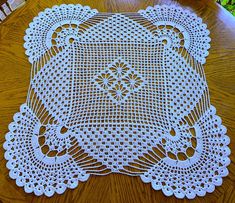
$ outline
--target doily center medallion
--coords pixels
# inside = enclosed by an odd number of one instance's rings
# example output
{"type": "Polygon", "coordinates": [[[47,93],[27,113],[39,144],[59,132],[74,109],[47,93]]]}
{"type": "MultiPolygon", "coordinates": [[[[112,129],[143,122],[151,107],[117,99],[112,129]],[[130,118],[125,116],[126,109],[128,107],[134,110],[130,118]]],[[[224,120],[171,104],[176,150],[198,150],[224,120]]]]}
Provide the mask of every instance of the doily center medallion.
{"type": "Polygon", "coordinates": [[[144,80],[140,74],[126,62],[122,59],[120,58],[116,60],[111,64],[95,78],[95,82],[96,84],[100,89],[102,91],[115,103],[120,104],[124,102],[130,95],[131,97],[131,93],[136,92],[144,85],[144,80]]]}

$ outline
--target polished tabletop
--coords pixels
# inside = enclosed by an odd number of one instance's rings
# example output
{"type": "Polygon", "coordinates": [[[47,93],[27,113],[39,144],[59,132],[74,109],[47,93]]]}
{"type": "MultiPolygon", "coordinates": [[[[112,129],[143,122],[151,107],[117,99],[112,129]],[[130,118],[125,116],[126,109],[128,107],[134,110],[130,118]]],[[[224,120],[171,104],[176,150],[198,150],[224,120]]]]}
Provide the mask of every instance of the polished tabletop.
{"type": "Polygon", "coordinates": [[[69,3],[79,3],[83,5],[88,5],[92,8],[96,8],[99,12],[135,12],[141,9],[158,4],[176,4],[195,12],[207,24],[210,31],[211,45],[210,53],[204,66],[211,97],[211,102],[217,109],[217,113],[222,119],[224,124],[227,128],[227,133],[231,140],[230,147],[232,152],[230,156],[231,160],[229,167],[230,174],[224,179],[222,186],[216,188],[212,194],[208,194],[204,197],[197,197],[189,202],[219,202],[224,203],[231,202],[235,202],[235,98],[235,18],[212,0],[182,0],[178,1],[166,0],[159,1],[147,0],[62,0],[45,0],[41,1],[29,0],[26,4],[12,13],[5,21],[0,24],[0,134],[0,202],[48,202],[52,203],[55,202],[104,203],[108,202],[117,203],[137,203],[141,202],[145,203],[158,202],[162,203],[173,202],[188,202],[188,199],[180,200],[173,197],[167,197],[160,191],[155,191],[150,184],[145,184],[137,177],[130,177],[125,175],[115,174],[104,176],[93,176],[86,182],[80,183],[76,189],[67,189],[63,195],[55,195],[51,198],[44,197],[38,197],[33,194],[26,194],[23,189],[17,186],[14,180],[9,178],[4,157],[4,150],[2,146],[5,139],[4,135],[8,132],[7,128],[15,112],[19,111],[19,106],[25,102],[30,78],[30,66],[23,47],[25,30],[34,17],[41,11],[56,4],[69,3]]]}

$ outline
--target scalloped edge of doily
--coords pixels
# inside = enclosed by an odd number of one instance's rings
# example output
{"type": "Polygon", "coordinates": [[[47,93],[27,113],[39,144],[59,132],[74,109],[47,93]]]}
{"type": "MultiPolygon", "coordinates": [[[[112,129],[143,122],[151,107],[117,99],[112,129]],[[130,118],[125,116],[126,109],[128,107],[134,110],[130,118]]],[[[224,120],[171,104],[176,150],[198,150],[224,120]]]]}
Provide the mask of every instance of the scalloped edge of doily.
{"type": "MultiPolygon", "coordinates": [[[[174,196],[177,198],[182,199],[184,198],[193,199],[198,196],[198,197],[202,197],[206,195],[206,193],[212,193],[215,189],[216,186],[220,186],[223,182],[223,178],[227,176],[229,172],[227,168],[231,162],[229,156],[231,152],[231,151],[228,145],[230,144],[230,139],[228,135],[227,134],[227,128],[223,125],[222,124],[222,120],[220,116],[216,115],[216,109],[215,107],[211,105],[210,109],[211,108],[214,114],[219,121],[220,122],[220,126],[224,129],[223,135],[225,136],[227,140],[226,144],[227,154],[223,157],[227,158],[227,162],[224,163],[223,168],[227,170],[225,174],[220,174],[220,175],[216,177],[221,179],[221,181],[216,184],[212,183],[210,188],[208,189],[203,190],[202,195],[197,193],[192,190],[193,193],[190,196],[185,193],[177,193],[174,191],[170,193],[162,187],[160,188],[156,188],[152,180],[146,179],[145,180],[144,175],[139,175],[140,179],[145,183],[151,183],[152,188],[155,190],[162,190],[163,194],[166,196],[174,196]]],[[[13,138],[8,136],[11,134],[9,133],[13,134],[12,131],[11,125],[15,123],[16,122],[14,118],[17,114],[21,113],[22,109],[23,108],[24,108],[26,104],[25,103],[20,106],[20,111],[15,113],[13,117],[14,121],[9,124],[8,127],[9,131],[5,136],[5,141],[3,145],[3,147],[5,150],[4,156],[7,161],[6,167],[8,168],[9,172],[9,177],[14,180],[16,181],[17,186],[22,187],[23,187],[25,192],[28,193],[33,193],[37,196],[46,195],[44,196],[51,197],[56,194],[62,194],[68,189],[74,189],[78,187],[79,181],[84,182],[88,180],[91,174],[86,174],[86,176],[82,178],[77,177],[77,179],[72,186],[67,185],[65,184],[63,189],[60,191],[58,190],[54,187],[52,192],[49,193],[46,191],[44,189],[42,193],[38,193],[33,190],[28,190],[26,186],[26,184],[22,184],[19,179],[20,179],[20,175],[16,177],[11,174],[12,172],[12,168],[7,164],[12,160],[7,154],[9,150],[5,143],[13,138]]]]}
{"type": "MultiPolygon", "coordinates": [[[[27,48],[29,48],[28,44],[29,44],[27,37],[29,33],[29,32],[32,28],[32,25],[37,21],[35,20],[39,19],[45,12],[50,10],[50,12],[54,10],[55,8],[59,8],[64,6],[68,7],[73,6],[77,6],[77,7],[89,9],[91,11],[96,12],[94,13],[98,13],[100,12],[96,9],[93,9],[89,6],[86,5],[84,6],[80,4],[61,4],[59,5],[55,5],[50,8],[46,8],[42,11],[39,12],[37,16],[36,15],[30,23],[29,23],[28,27],[25,31],[25,33],[24,38],[23,36],[24,42],[23,46],[25,49],[25,53],[28,57],[29,62],[31,63],[36,62],[30,57],[32,57],[30,52],[28,51],[29,49],[27,48]]],[[[37,57],[40,58],[40,56],[37,57]]]]}
{"type": "Polygon", "coordinates": [[[197,197],[203,197],[208,193],[213,193],[215,189],[215,187],[221,186],[224,180],[222,179],[229,175],[228,165],[229,166],[231,162],[231,160],[229,157],[231,154],[231,150],[229,147],[230,142],[230,138],[227,134],[227,128],[222,124],[222,120],[221,117],[216,114],[216,109],[212,104],[210,107],[213,112],[215,117],[220,120],[220,127],[225,129],[223,135],[226,137],[227,141],[227,142],[225,146],[227,151],[227,154],[223,157],[227,159],[227,161],[222,167],[227,170],[225,174],[218,174],[220,175],[216,178],[220,178],[221,182],[217,183],[219,184],[210,183],[211,187],[204,190],[203,189],[203,194],[197,194],[193,189],[192,192],[194,193],[190,194],[193,196],[190,196],[185,193],[177,193],[174,191],[170,193],[162,187],[160,188],[156,188],[153,181],[148,179],[149,180],[145,179],[144,175],[140,175],[140,179],[145,183],[151,183],[151,187],[155,190],[157,191],[161,190],[165,196],[170,197],[170,196],[174,196],[179,199],[185,199],[185,198],[189,199],[193,199],[197,197]]]}
{"type": "Polygon", "coordinates": [[[180,11],[186,12],[188,14],[193,16],[199,20],[200,20],[202,26],[204,26],[206,31],[208,32],[207,36],[204,37],[208,39],[208,48],[205,50],[204,51],[203,57],[204,59],[201,63],[201,64],[205,64],[206,63],[206,59],[209,55],[209,51],[207,51],[211,48],[210,41],[211,43],[210,30],[208,28],[207,24],[202,21],[204,20],[195,13],[184,7],[182,8],[181,6],[174,4],[166,5],[168,4],[162,4],[164,5],[159,5],[149,6],[145,9],[141,9],[136,12],[140,14],[143,12],[151,11],[152,10],[156,8],[170,8],[170,9],[174,8],[180,11]]]}
{"type": "Polygon", "coordinates": [[[3,143],[3,147],[5,151],[4,153],[4,157],[7,161],[6,166],[9,171],[9,176],[11,179],[16,181],[16,185],[23,188],[26,193],[32,193],[36,195],[36,196],[40,196],[44,195],[48,197],[51,197],[56,194],[62,194],[68,189],[74,189],[78,187],[79,181],[82,182],[84,182],[88,180],[90,176],[90,174],[87,174],[83,177],[77,177],[77,180],[74,180],[73,185],[63,184],[64,187],[60,190],[56,189],[55,187],[51,188],[53,190],[50,193],[44,190],[40,193],[37,193],[37,191],[30,189],[27,188],[26,183],[24,184],[22,184],[20,180],[20,176],[15,177],[12,172],[13,170],[9,164],[12,159],[12,158],[8,156],[8,151],[9,153],[10,149],[8,149],[7,142],[8,141],[12,139],[12,137],[9,137],[11,133],[13,136],[14,132],[11,131],[14,130],[11,126],[16,122],[14,117],[21,113],[23,108],[26,106],[28,108],[29,108],[26,103],[25,103],[20,106],[20,111],[15,113],[13,116],[13,122],[11,122],[8,126],[8,131],[5,135],[5,142],[3,143]]]}

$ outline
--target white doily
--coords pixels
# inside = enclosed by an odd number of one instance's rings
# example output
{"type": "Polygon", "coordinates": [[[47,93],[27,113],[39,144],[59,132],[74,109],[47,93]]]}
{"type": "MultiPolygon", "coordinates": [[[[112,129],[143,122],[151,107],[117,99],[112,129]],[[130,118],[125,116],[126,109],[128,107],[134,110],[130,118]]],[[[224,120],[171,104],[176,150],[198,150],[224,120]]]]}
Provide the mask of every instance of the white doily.
{"type": "Polygon", "coordinates": [[[14,115],[14,121],[10,124],[4,145],[10,177],[16,180],[17,185],[23,187],[27,193],[51,196],[56,193],[62,194],[67,188],[75,188],[80,181],[86,181],[91,174],[104,175],[112,172],[138,176],[146,183],[151,183],[154,190],[162,190],[166,196],[174,195],[178,198],[203,196],[208,192],[213,192],[216,186],[222,185],[222,177],[227,176],[230,150],[227,146],[229,142],[225,127],[221,124],[221,120],[216,114],[216,110],[210,103],[208,89],[203,68],[210,44],[209,32],[199,17],[192,13],[175,6],[161,6],[149,7],[136,13],[99,13],[95,10],[79,5],[60,5],[46,10],[35,17],[26,32],[24,47],[32,65],[31,79],[26,103],[20,107],[20,112],[14,115]]]}

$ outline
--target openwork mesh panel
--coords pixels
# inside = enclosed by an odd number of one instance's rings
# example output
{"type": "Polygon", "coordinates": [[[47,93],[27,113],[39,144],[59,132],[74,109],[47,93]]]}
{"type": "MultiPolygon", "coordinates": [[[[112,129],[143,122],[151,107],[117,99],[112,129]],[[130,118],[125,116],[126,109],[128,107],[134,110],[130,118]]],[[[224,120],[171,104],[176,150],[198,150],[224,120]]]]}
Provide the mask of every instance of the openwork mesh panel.
{"type": "Polygon", "coordinates": [[[214,191],[215,187],[222,184],[222,177],[228,175],[229,155],[229,139],[215,109],[210,103],[209,94],[203,67],[210,45],[209,32],[202,20],[194,14],[175,6],[161,6],[149,7],[136,13],[102,13],[80,5],[60,5],[46,10],[35,17],[26,32],[24,47],[32,65],[31,78],[26,102],[20,107],[20,111],[14,115],[14,121],[10,124],[4,145],[10,178],[16,179],[17,185],[23,187],[27,193],[51,196],[55,193],[61,194],[68,188],[75,188],[80,181],[86,181],[91,174],[104,175],[111,173],[120,173],[139,177],[146,183],[151,183],[154,190],[162,190],[166,196],[174,195],[178,198],[192,198],[214,191]]]}

